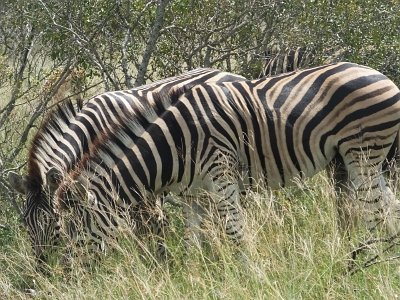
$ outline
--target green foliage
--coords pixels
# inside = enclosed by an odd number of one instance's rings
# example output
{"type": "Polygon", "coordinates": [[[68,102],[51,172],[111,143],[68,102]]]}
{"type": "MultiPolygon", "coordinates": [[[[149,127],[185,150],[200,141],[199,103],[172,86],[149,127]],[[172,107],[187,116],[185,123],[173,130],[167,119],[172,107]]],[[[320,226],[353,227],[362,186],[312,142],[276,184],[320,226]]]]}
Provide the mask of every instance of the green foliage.
{"type": "Polygon", "coordinates": [[[338,51],[342,51],[343,55],[339,58],[369,66],[378,70],[389,76],[395,82],[400,83],[400,75],[399,71],[400,63],[399,57],[400,47],[399,31],[400,27],[400,18],[398,14],[400,7],[399,1],[382,1],[374,0],[362,1],[358,0],[344,1],[321,0],[317,1],[295,1],[286,3],[285,13],[290,12],[293,21],[282,25],[281,29],[283,33],[279,39],[281,43],[289,45],[310,45],[316,50],[321,62],[338,51]]]}
{"type": "MultiPolygon", "coordinates": [[[[260,70],[264,53],[271,42],[292,47],[309,45],[315,50],[320,63],[340,53],[339,58],[367,65],[388,74],[396,82],[400,81],[398,55],[400,48],[399,34],[400,20],[398,13],[400,6],[398,1],[359,0],[343,1],[324,0],[314,1],[263,1],[259,0],[245,1],[208,1],[176,0],[169,4],[156,48],[152,50],[152,58],[146,74],[152,79],[169,76],[189,69],[204,66],[221,68],[251,77],[256,77],[260,70]]],[[[101,0],[79,1],[56,1],[19,0],[6,2],[0,8],[5,12],[3,28],[14,28],[15,37],[22,38],[18,32],[23,33],[23,28],[28,25],[34,27],[40,41],[40,47],[46,47],[52,59],[63,62],[73,58],[78,60],[78,67],[95,70],[87,73],[97,77],[107,70],[111,73],[121,71],[120,61],[127,60],[132,77],[139,65],[154,21],[157,7],[157,1],[134,0],[112,1],[101,0]]],[[[114,78],[115,83],[121,79],[114,78]]]]}

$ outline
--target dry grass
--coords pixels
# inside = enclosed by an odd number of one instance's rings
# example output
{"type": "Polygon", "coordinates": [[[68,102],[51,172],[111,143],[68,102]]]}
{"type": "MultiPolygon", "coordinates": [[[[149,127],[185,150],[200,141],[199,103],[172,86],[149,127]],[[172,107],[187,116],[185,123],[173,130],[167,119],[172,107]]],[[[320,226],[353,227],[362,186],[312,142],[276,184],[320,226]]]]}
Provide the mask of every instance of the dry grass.
{"type": "MultiPolygon", "coordinates": [[[[226,242],[218,229],[212,226],[205,228],[206,242],[203,248],[185,252],[182,241],[183,223],[180,211],[175,208],[168,208],[171,218],[171,225],[167,243],[170,251],[170,262],[160,264],[149,254],[139,254],[137,243],[128,235],[122,238],[116,247],[98,262],[87,257],[73,259],[71,271],[67,271],[57,262],[51,270],[51,275],[45,276],[37,272],[24,232],[18,226],[0,230],[0,299],[25,299],[30,297],[25,290],[29,288],[35,289],[37,299],[313,299],[395,299],[400,297],[399,261],[383,262],[362,270],[351,276],[346,271],[350,249],[354,248],[361,238],[360,233],[355,233],[350,243],[337,230],[334,196],[331,186],[322,174],[295,188],[287,188],[275,193],[273,198],[269,192],[251,195],[246,220],[248,235],[242,251],[226,242]]],[[[358,257],[357,263],[361,263],[374,255],[378,249],[373,249],[358,257]]],[[[400,249],[393,249],[387,256],[394,255],[400,249]]]]}

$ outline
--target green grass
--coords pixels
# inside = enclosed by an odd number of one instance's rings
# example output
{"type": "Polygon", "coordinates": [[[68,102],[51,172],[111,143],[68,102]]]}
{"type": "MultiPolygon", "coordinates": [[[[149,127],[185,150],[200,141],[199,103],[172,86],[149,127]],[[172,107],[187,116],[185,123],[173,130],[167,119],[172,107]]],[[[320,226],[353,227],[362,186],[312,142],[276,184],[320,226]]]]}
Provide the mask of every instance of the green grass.
{"type": "MultiPolygon", "coordinates": [[[[16,223],[11,228],[0,231],[0,299],[26,299],[31,297],[24,292],[28,288],[35,288],[37,299],[395,299],[400,297],[400,261],[384,262],[362,270],[351,276],[346,272],[348,253],[361,237],[356,232],[350,243],[342,237],[336,226],[335,200],[332,189],[324,176],[320,175],[295,188],[287,188],[274,193],[274,199],[266,192],[250,196],[246,219],[248,235],[241,254],[236,247],[225,241],[219,230],[209,225],[205,230],[206,240],[204,247],[186,252],[182,243],[182,216],[177,208],[168,208],[171,219],[170,234],[167,242],[170,252],[170,263],[157,263],[150,254],[141,254],[133,238],[128,235],[123,238],[117,246],[98,262],[87,258],[73,258],[70,272],[64,269],[60,263],[54,265],[48,277],[36,272],[35,265],[25,233],[16,223]]],[[[358,258],[359,263],[371,257],[377,250],[371,250],[358,258]]],[[[395,249],[386,256],[396,255],[395,249]]]]}

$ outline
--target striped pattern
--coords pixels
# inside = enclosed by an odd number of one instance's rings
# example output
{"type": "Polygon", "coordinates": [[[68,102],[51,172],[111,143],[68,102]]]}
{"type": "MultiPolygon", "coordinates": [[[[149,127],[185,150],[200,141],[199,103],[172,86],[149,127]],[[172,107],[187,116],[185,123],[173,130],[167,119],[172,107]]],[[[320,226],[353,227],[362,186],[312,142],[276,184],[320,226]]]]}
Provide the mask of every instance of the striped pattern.
{"type": "MultiPolygon", "coordinates": [[[[80,211],[89,220],[97,207],[146,207],[155,195],[171,192],[193,199],[203,191],[207,191],[209,196],[204,198],[215,203],[227,234],[233,241],[240,242],[243,234],[240,201],[241,190],[260,184],[274,188],[290,184],[297,178],[310,177],[324,169],[332,162],[341,162],[340,168],[345,172],[345,180],[353,188],[350,195],[362,213],[368,227],[372,229],[382,222],[395,231],[399,229],[399,204],[382,175],[381,168],[391,149],[395,147],[399,131],[400,115],[399,89],[386,77],[373,69],[350,63],[340,63],[253,81],[227,82],[200,84],[189,90],[170,94],[160,93],[158,102],[169,102],[168,108],[145,129],[136,123],[127,120],[121,128],[107,137],[107,141],[83,161],[82,166],[71,174],[72,181],[64,182],[57,193],[56,201],[61,205],[69,201],[81,204],[82,198],[74,192],[76,185],[84,184],[86,197],[92,199],[93,205],[80,211]]],[[[204,208],[198,200],[187,200],[186,214],[189,218],[187,224],[200,225],[204,208]]],[[[90,228],[92,232],[102,232],[96,237],[88,235],[88,239],[98,244],[107,233],[104,225],[90,228]]],[[[119,222],[110,217],[108,223],[119,222]]]]}
{"type": "Polygon", "coordinates": [[[271,48],[271,50],[267,51],[265,57],[265,61],[262,76],[273,76],[302,69],[311,66],[313,62],[313,53],[308,49],[303,47],[291,48],[287,48],[283,50],[276,46],[271,48]]]}
{"type": "Polygon", "coordinates": [[[140,126],[145,127],[155,120],[166,108],[169,102],[159,101],[153,97],[159,93],[167,93],[176,89],[187,89],[199,83],[238,80],[243,80],[243,77],[211,69],[197,69],[178,76],[169,78],[130,90],[108,92],[97,96],[84,103],[82,107],[77,107],[68,102],[51,112],[39,130],[33,140],[28,159],[28,173],[25,179],[26,185],[26,206],[24,217],[37,257],[44,258],[43,252],[45,248],[59,238],[58,213],[55,209],[51,199],[57,183],[71,170],[75,168],[84,157],[93,153],[97,146],[104,141],[104,137],[110,134],[127,120],[140,126]],[[59,170],[55,183],[50,183],[48,173],[53,169],[59,170]]]}

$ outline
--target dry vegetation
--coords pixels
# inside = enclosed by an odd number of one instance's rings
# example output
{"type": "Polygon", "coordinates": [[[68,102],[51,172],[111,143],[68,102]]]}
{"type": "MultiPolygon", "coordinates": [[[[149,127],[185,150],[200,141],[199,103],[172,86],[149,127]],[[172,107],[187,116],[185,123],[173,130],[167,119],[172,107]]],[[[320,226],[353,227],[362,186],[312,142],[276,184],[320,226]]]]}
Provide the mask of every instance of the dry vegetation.
{"type": "Polygon", "coordinates": [[[355,268],[362,268],[351,276],[348,272],[350,250],[357,246],[363,235],[360,231],[354,232],[350,242],[337,230],[334,192],[328,179],[322,174],[296,187],[288,188],[272,193],[265,191],[251,195],[246,213],[248,236],[241,251],[224,240],[220,230],[210,224],[204,228],[207,243],[201,248],[186,252],[182,242],[182,219],[178,208],[168,207],[171,223],[167,242],[170,252],[168,263],[158,263],[150,253],[139,252],[137,240],[128,233],[122,234],[118,243],[105,255],[96,259],[89,253],[72,259],[69,270],[59,261],[53,261],[50,275],[38,274],[24,231],[14,227],[1,229],[0,264],[0,299],[26,299],[29,289],[34,289],[37,299],[257,299],[395,299],[399,296],[400,286],[399,281],[400,273],[398,261],[381,262],[363,269],[362,264],[379,253],[379,261],[396,255],[396,248],[386,252],[380,252],[385,245],[377,244],[357,257],[355,268]]]}

